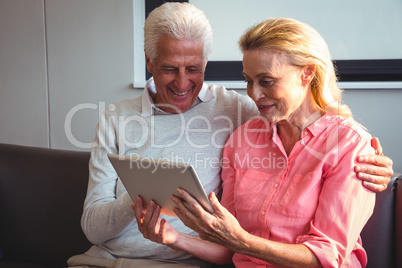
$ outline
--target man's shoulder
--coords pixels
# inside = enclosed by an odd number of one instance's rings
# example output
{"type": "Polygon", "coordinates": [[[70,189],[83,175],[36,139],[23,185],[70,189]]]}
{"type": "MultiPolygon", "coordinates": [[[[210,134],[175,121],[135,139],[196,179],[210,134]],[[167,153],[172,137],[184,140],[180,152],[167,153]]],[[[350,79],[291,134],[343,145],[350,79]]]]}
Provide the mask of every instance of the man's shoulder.
{"type": "Polygon", "coordinates": [[[255,105],[251,99],[246,95],[241,94],[236,91],[237,90],[226,89],[224,86],[212,85],[208,88],[216,98],[218,103],[228,103],[239,102],[243,104],[247,107],[253,109],[255,105]]]}
{"type": "Polygon", "coordinates": [[[241,124],[245,122],[252,117],[258,115],[258,110],[256,106],[252,100],[248,96],[240,94],[235,90],[229,90],[222,86],[212,85],[208,88],[215,98],[210,105],[213,105],[214,112],[223,115],[236,119],[235,121],[237,122],[236,127],[240,126],[241,124]]]}
{"type": "Polygon", "coordinates": [[[120,114],[128,114],[133,115],[138,113],[139,115],[141,112],[141,105],[142,107],[141,100],[141,96],[139,96],[139,97],[131,99],[126,99],[110,104],[107,108],[108,111],[113,113],[120,114]]]}
{"type": "Polygon", "coordinates": [[[216,97],[227,98],[227,99],[240,98],[249,99],[249,101],[251,101],[248,97],[243,95],[239,93],[235,90],[228,90],[225,86],[221,85],[211,85],[210,84],[209,89],[216,97]]]}

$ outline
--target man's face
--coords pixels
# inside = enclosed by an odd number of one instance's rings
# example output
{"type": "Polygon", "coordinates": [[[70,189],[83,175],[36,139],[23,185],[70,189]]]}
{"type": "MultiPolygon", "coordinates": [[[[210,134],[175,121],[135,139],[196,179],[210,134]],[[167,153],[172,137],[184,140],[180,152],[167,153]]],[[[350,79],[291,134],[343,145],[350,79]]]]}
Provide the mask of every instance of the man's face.
{"type": "Polygon", "coordinates": [[[154,102],[156,106],[165,111],[171,113],[182,113],[188,110],[196,100],[204,82],[204,75],[206,64],[203,58],[203,42],[187,40],[179,40],[168,37],[162,37],[157,44],[157,56],[152,62],[146,55],[146,62],[148,70],[153,76],[157,93],[152,96],[154,102]]]}

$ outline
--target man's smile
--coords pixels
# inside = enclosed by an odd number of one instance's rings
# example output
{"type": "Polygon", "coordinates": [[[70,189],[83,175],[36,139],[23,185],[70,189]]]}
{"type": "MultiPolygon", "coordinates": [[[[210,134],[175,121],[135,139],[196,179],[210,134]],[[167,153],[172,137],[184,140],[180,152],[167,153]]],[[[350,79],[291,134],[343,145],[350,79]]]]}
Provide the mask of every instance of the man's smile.
{"type": "Polygon", "coordinates": [[[175,95],[179,96],[183,96],[187,94],[187,92],[188,94],[190,90],[183,92],[179,92],[172,90],[174,89],[169,88],[175,95]]]}

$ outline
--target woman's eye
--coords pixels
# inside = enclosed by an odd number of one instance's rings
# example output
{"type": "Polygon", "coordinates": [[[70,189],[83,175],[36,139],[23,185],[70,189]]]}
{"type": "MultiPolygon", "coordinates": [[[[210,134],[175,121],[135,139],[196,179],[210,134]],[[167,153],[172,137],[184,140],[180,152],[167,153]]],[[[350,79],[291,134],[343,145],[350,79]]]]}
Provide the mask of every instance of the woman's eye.
{"type": "Polygon", "coordinates": [[[269,86],[273,84],[273,80],[264,80],[260,82],[261,84],[261,85],[265,86],[269,86]]]}

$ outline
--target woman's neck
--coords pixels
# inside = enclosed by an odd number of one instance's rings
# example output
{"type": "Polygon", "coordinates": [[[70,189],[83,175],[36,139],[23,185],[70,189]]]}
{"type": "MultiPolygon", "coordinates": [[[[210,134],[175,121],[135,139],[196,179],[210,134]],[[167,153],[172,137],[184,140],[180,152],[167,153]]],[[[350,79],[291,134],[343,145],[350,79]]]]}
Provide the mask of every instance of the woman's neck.
{"type": "Polygon", "coordinates": [[[277,128],[278,134],[281,140],[287,154],[289,156],[296,142],[300,140],[302,131],[317,120],[322,116],[322,112],[318,108],[313,106],[311,101],[307,98],[305,102],[291,115],[286,119],[282,120],[277,123],[277,128]]]}

